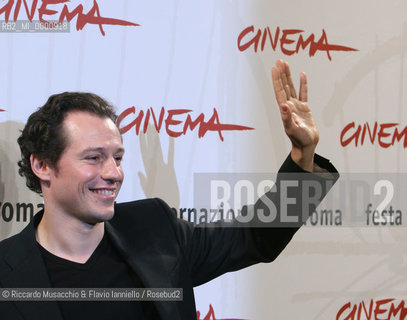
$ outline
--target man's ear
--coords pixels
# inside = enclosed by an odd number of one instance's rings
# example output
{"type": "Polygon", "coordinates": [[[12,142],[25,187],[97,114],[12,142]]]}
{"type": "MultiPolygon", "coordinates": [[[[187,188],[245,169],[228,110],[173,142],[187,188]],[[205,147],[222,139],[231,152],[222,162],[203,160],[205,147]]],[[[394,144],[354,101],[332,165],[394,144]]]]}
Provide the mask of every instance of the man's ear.
{"type": "Polygon", "coordinates": [[[37,177],[42,181],[46,181],[48,182],[50,181],[51,169],[47,162],[38,158],[33,154],[31,154],[30,157],[30,161],[32,170],[37,177]]]}

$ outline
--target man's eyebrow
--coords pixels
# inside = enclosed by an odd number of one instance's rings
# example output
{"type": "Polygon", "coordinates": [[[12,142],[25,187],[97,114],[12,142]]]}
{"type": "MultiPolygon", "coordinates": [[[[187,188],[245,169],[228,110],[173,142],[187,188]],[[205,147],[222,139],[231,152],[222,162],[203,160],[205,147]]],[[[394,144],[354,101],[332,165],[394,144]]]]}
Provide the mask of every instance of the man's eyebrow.
{"type": "MultiPolygon", "coordinates": [[[[80,153],[97,152],[103,153],[106,149],[107,148],[99,147],[90,147],[85,149],[80,153]]],[[[117,149],[115,152],[116,153],[124,153],[125,151],[126,150],[122,147],[118,148],[117,149]]]]}

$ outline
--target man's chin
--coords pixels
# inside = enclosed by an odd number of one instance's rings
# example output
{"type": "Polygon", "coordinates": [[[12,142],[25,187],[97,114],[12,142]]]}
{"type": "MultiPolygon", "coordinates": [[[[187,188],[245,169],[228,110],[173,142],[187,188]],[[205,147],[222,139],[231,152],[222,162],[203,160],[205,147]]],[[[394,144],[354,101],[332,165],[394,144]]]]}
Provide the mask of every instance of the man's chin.
{"type": "Polygon", "coordinates": [[[114,210],[110,211],[102,213],[104,214],[93,215],[89,217],[88,218],[86,222],[87,223],[90,225],[97,225],[95,224],[106,222],[112,219],[114,215],[114,210]]]}

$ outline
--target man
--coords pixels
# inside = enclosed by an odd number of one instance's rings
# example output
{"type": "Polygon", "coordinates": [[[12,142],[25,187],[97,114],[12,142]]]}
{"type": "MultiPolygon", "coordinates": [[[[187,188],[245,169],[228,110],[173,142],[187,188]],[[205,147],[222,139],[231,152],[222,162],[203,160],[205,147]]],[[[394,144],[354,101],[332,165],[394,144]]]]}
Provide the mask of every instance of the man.
{"type": "MultiPolygon", "coordinates": [[[[124,176],[121,163],[124,152],[121,136],[115,124],[116,117],[111,107],[97,95],[83,93],[65,93],[51,96],[45,105],[31,115],[18,141],[22,152],[19,172],[26,177],[28,188],[44,196],[44,211],[36,215],[31,223],[19,234],[0,243],[0,287],[41,288],[45,287],[120,288],[136,287],[155,288],[183,288],[183,298],[181,302],[156,301],[148,303],[134,302],[33,302],[11,301],[0,303],[1,319],[113,319],[194,319],[196,315],[193,288],[226,272],[232,271],[260,262],[269,262],[275,259],[291,239],[298,227],[274,228],[195,228],[190,224],[175,217],[170,208],[160,199],[150,199],[115,205],[114,201],[120,189],[124,176]]],[[[278,61],[272,72],[273,84],[284,127],[292,143],[292,152],[279,171],[285,172],[311,172],[318,167],[336,173],[329,161],[313,154],[320,137],[307,103],[307,86],[305,74],[300,75],[300,93],[297,99],[287,62],[278,61]]],[[[268,195],[278,205],[278,192],[268,195]]],[[[310,173],[310,179],[320,181],[325,179],[310,173]]],[[[299,200],[293,211],[301,208],[299,200]]],[[[258,208],[264,203],[257,202],[258,208]]]]}

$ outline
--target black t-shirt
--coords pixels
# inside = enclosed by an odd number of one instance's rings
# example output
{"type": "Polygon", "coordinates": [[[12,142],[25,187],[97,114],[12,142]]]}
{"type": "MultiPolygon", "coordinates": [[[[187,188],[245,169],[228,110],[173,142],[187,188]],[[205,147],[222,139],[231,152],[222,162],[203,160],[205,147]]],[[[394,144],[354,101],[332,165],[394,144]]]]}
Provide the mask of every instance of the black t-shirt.
{"type": "MultiPolygon", "coordinates": [[[[55,256],[44,248],[39,245],[50,279],[52,286],[56,288],[139,288],[143,287],[141,282],[137,276],[116,251],[106,233],[104,237],[87,262],[83,264],[74,262],[55,256]]],[[[157,319],[152,302],[128,301],[58,301],[64,319],[68,320],[79,319],[110,319],[157,319]]]]}

